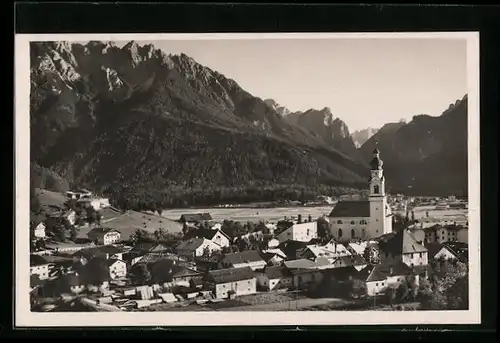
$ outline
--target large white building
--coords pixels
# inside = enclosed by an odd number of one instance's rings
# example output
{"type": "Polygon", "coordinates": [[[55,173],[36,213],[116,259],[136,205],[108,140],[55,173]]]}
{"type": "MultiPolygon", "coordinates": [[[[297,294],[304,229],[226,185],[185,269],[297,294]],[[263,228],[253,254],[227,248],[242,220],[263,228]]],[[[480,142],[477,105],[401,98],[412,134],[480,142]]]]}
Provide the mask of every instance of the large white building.
{"type": "Polygon", "coordinates": [[[373,153],[374,157],[370,163],[371,171],[371,176],[369,182],[369,196],[368,200],[348,201],[339,201],[332,210],[329,216],[330,229],[333,237],[340,241],[359,239],[365,240],[377,237],[392,232],[392,213],[387,201],[387,197],[385,191],[385,180],[382,167],[383,163],[379,156],[379,150],[375,149],[373,153]]]}
{"type": "Polygon", "coordinates": [[[305,242],[308,242],[319,237],[317,235],[318,230],[316,220],[311,222],[295,223],[287,229],[277,235],[276,239],[281,243],[289,240],[305,242]]]}

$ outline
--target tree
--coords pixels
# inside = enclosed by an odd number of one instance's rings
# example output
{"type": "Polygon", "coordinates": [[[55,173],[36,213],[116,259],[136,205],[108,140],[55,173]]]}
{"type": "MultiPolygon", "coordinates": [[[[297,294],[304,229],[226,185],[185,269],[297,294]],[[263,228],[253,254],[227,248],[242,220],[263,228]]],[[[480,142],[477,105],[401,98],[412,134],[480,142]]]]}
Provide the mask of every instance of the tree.
{"type": "Polygon", "coordinates": [[[407,300],[409,295],[409,286],[407,282],[403,282],[397,287],[396,292],[396,298],[399,302],[403,302],[407,300]]]}
{"type": "Polygon", "coordinates": [[[109,280],[109,271],[105,260],[100,258],[94,258],[89,260],[87,264],[83,268],[84,272],[83,275],[85,280],[88,284],[97,285],[101,284],[104,281],[109,280]]]}
{"type": "Polygon", "coordinates": [[[351,298],[358,298],[366,294],[366,286],[364,282],[358,279],[350,279],[348,283],[349,294],[351,298]]]}
{"type": "Polygon", "coordinates": [[[397,295],[397,286],[392,285],[388,287],[385,292],[385,296],[387,300],[388,303],[392,306],[394,303],[396,299],[397,295]]]}
{"type": "Polygon", "coordinates": [[[143,263],[138,263],[132,268],[131,273],[131,279],[134,284],[139,285],[143,285],[148,284],[151,280],[151,274],[147,267],[147,265],[143,263]]]}
{"type": "Polygon", "coordinates": [[[56,240],[62,242],[66,241],[66,234],[64,225],[61,223],[55,223],[53,227],[53,232],[56,240]]]}
{"type": "Polygon", "coordinates": [[[143,242],[153,242],[154,240],[149,232],[142,229],[137,229],[130,237],[130,241],[134,244],[140,243],[143,242]]]}
{"type": "Polygon", "coordinates": [[[447,289],[446,294],[448,306],[448,309],[453,310],[467,310],[469,306],[469,301],[468,294],[469,296],[468,279],[468,275],[456,279],[458,280],[454,283],[451,287],[447,289]]]}
{"type": "Polygon", "coordinates": [[[77,240],[78,232],[77,228],[75,226],[71,226],[70,233],[70,240],[74,242],[77,240]]]}
{"type": "Polygon", "coordinates": [[[409,297],[414,301],[416,300],[418,296],[419,286],[417,283],[415,278],[413,278],[408,281],[408,283],[409,297]]]}
{"type": "Polygon", "coordinates": [[[206,246],[203,250],[203,255],[201,255],[205,257],[209,257],[211,256],[211,252],[208,246],[206,246]]]}
{"type": "Polygon", "coordinates": [[[332,236],[330,229],[329,224],[325,218],[321,217],[320,217],[317,222],[317,229],[318,237],[320,241],[325,243],[331,240],[332,236]]]}
{"type": "Polygon", "coordinates": [[[371,264],[379,264],[380,262],[379,250],[369,244],[365,249],[363,253],[363,256],[366,261],[371,264]]]}

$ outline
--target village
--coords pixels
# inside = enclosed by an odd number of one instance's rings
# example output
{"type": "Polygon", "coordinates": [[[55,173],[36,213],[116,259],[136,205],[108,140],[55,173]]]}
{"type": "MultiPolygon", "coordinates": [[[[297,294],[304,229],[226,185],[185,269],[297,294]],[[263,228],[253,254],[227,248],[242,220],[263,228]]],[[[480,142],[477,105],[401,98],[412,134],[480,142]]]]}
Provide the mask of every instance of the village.
{"type": "Polygon", "coordinates": [[[468,276],[468,221],[466,213],[452,216],[444,213],[449,209],[467,210],[467,201],[453,197],[441,198],[420,198],[386,194],[382,163],[375,149],[367,198],[344,197],[336,200],[330,212],[318,217],[305,213],[275,221],[254,221],[214,220],[210,213],[187,213],[173,220],[159,214],[117,209],[109,200],[84,189],[63,194],[37,189],[41,209],[30,217],[31,250],[30,269],[32,311],[210,311],[367,310],[444,309],[465,307],[467,292],[455,285],[468,276]]]}

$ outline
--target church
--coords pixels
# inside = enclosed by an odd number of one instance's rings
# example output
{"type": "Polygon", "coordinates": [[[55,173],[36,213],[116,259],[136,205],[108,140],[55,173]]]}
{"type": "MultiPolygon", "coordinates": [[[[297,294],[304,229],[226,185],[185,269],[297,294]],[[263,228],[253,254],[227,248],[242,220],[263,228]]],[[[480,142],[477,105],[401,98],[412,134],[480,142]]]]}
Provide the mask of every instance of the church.
{"type": "Polygon", "coordinates": [[[368,240],[392,232],[392,216],[391,209],[387,202],[387,198],[385,192],[385,179],[383,173],[383,162],[380,158],[380,151],[376,148],[373,153],[373,158],[370,163],[371,175],[369,181],[369,195],[368,200],[352,201],[339,201],[335,206],[329,215],[330,229],[333,237],[339,241],[356,240],[368,240]]]}

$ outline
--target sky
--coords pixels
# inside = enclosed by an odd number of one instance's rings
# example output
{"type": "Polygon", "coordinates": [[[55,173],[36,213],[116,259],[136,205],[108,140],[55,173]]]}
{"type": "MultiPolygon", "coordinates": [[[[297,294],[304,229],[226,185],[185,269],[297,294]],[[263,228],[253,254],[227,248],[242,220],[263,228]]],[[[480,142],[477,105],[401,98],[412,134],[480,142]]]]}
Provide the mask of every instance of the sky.
{"type": "MultiPolygon", "coordinates": [[[[140,45],[152,44],[168,53],[178,54],[184,53],[200,63],[233,79],[244,89],[253,95],[264,99],[271,98],[292,111],[304,111],[312,108],[319,109],[329,106],[334,116],[345,121],[351,132],[369,127],[379,128],[385,124],[403,119],[410,121],[414,115],[423,114],[438,116],[452,103],[464,96],[467,90],[466,39],[425,39],[421,38],[403,39],[386,38],[372,39],[357,39],[335,38],[330,39],[188,40],[137,41],[140,45]]],[[[119,46],[125,43],[116,42],[119,46]]]]}

